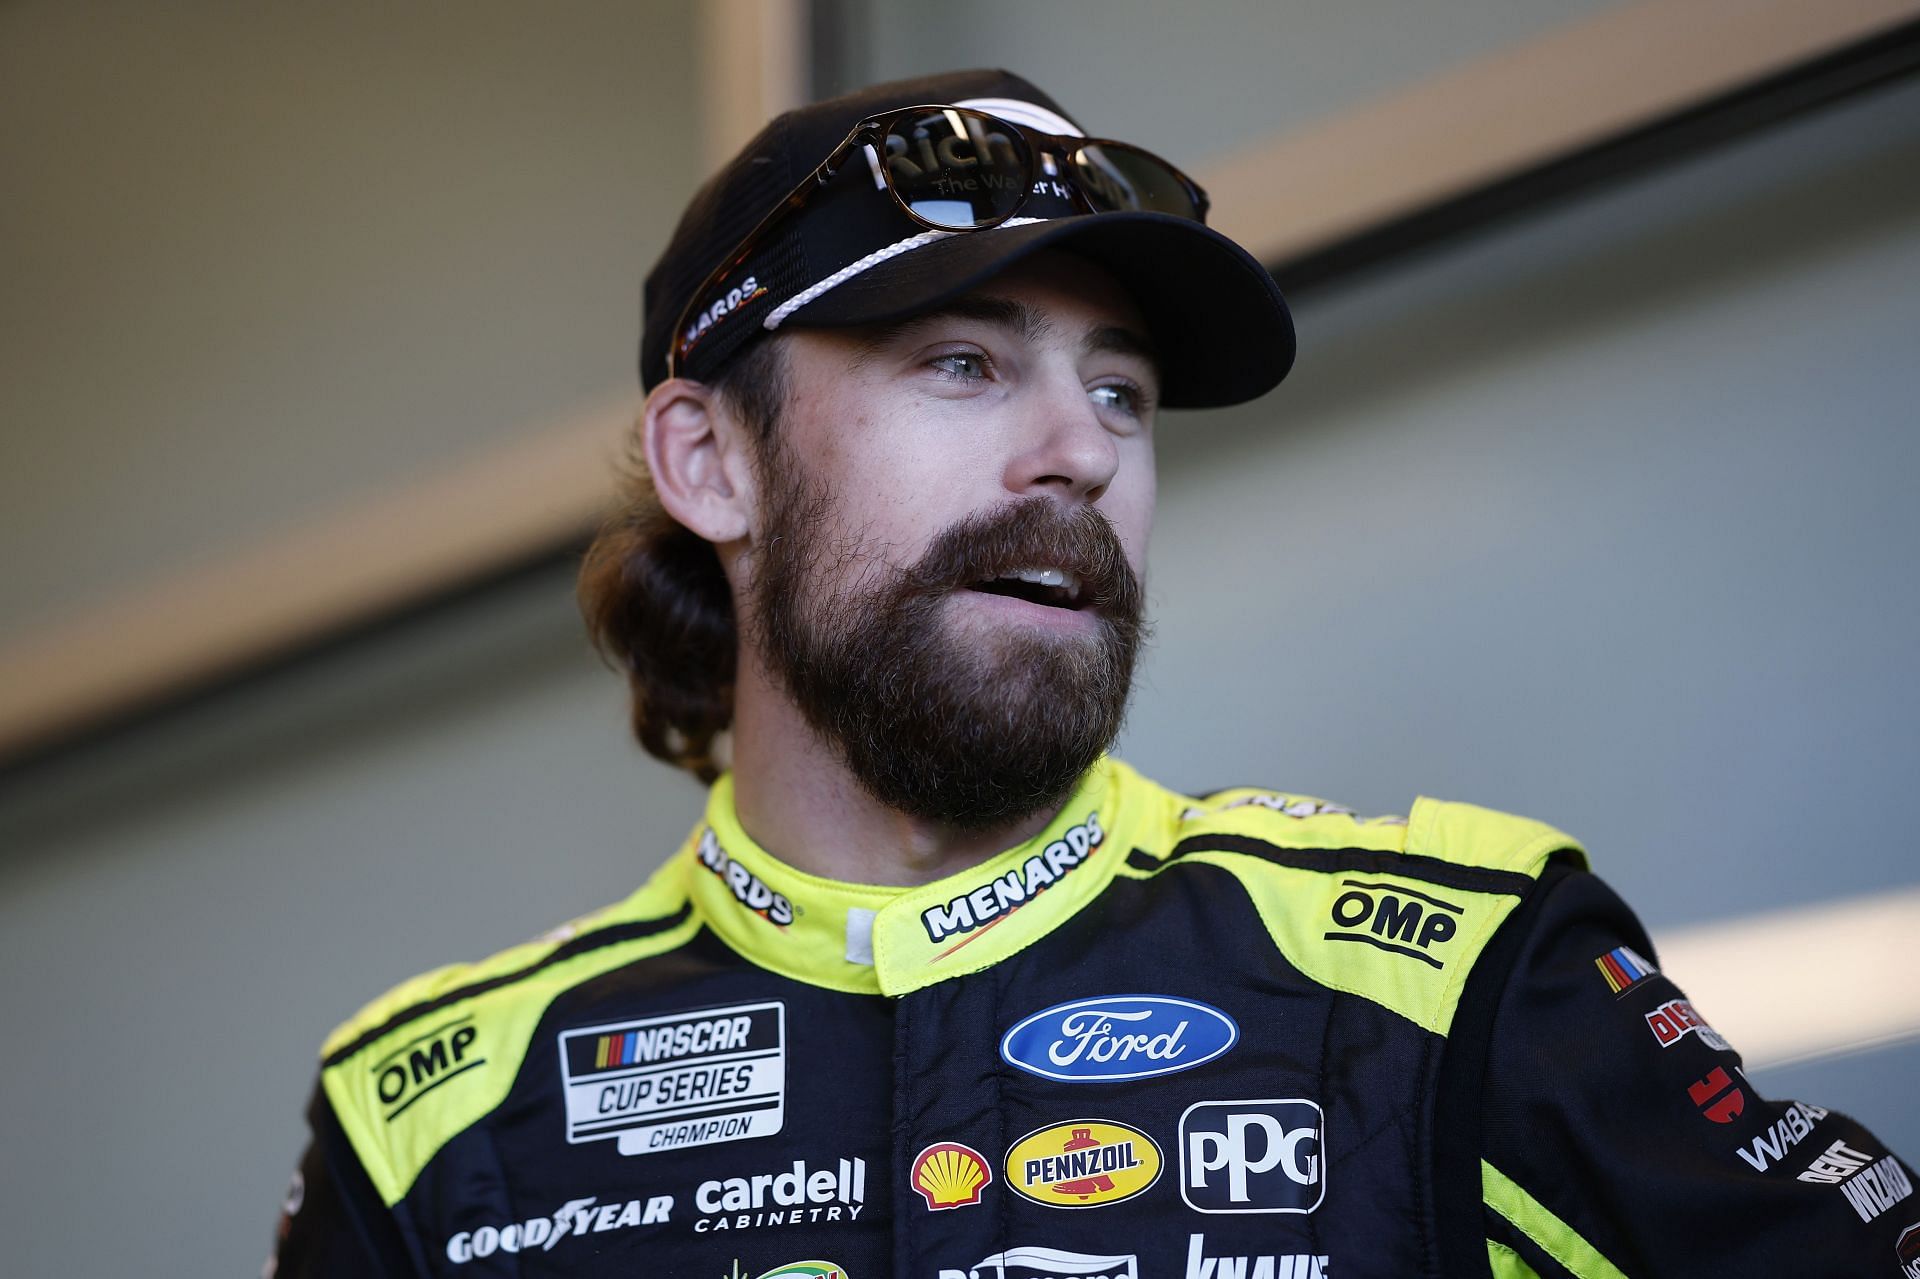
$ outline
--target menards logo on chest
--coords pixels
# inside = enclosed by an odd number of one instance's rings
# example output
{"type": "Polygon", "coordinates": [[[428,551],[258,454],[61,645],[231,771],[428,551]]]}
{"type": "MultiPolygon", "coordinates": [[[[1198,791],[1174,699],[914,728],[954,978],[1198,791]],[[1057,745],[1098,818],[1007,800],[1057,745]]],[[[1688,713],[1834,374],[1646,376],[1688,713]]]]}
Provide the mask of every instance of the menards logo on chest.
{"type": "Polygon", "coordinates": [[[1013,912],[1078,868],[1100,847],[1105,837],[1096,811],[1030,856],[1021,865],[943,904],[923,911],[922,922],[930,941],[938,943],[951,937],[974,933],[1013,912]]]}

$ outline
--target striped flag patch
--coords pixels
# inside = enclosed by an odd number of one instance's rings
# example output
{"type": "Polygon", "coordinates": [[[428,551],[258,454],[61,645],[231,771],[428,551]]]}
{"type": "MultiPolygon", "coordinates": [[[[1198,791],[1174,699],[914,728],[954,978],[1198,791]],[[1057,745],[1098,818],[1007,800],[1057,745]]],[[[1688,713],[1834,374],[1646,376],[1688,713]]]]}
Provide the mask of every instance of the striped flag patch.
{"type": "Polygon", "coordinates": [[[1657,974],[1657,969],[1629,947],[1621,946],[1616,948],[1597,958],[1594,962],[1613,993],[1619,995],[1642,980],[1657,974]]]}

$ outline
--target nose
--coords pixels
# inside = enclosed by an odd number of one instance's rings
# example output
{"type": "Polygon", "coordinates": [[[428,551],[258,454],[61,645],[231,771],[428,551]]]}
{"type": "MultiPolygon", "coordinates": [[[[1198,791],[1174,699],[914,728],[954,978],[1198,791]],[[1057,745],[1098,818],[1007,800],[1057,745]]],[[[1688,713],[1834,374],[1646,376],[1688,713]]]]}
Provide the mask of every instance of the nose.
{"type": "Polygon", "coordinates": [[[1076,374],[1070,372],[1047,379],[1024,397],[1018,418],[1019,442],[1008,462],[1004,481],[1008,490],[1019,496],[1049,496],[1073,503],[1095,504],[1107,490],[1119,467],[1119,449],[1114,436],[1102,422],[1095,407],[1076,374]]]}

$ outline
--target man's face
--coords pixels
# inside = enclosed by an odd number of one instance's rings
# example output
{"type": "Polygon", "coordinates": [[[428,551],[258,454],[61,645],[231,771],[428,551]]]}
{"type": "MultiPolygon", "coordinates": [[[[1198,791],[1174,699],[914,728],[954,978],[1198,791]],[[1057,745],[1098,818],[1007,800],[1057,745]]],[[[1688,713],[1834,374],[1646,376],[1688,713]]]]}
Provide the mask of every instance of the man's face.
{"type": "Polygon", "coordinates": [[[747,562],[750,641],[807,718],[876,798],[906,813],[955,826],[983,828],[1056,805],[1119,731],[1140,636],[1140,584],[1155,495],[1151,427],[1159,384],[1137,310],[1103,271],[1065,255],[1044,255],[999,277],[945,310],[885,329],[798,331],[785,340],[790,395],[760,472],[760,521],[747,562]]]}

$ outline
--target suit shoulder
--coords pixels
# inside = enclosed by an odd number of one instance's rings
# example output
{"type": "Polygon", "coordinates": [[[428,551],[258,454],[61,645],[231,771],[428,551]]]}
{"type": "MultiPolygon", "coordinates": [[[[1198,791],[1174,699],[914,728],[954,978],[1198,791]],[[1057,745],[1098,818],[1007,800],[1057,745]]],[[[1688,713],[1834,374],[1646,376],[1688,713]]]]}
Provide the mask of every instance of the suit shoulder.
{"type": "Polygon", "coordinates": [[[616,948],[670,931],[671,921],[686,905],[676,865],[671,861],[639,891],[625,899],[574,918],[534,938],[477,961],[459,962],[432,969],[402,982],[367,1003],[333,1030],[322,1047],[323,1066],[336,1065],[447,1007],[508,1002],[526,993],[526,983],[551,968],[597,951],[616,948]]]}
{"type": "Polygon", "coordinates": [[[1417,798],[1406,815],[1365,816],[1349,806],[1295,791],[1242,785],[1188,798],[1158,788],[1164,796],[1158,857],[1176,857],[1202,851],[1246,852],[1274,863],[1309,869],[1323,860],[1328,870],[1364,854],[1366,862],[1383,867],[1393,865],[1414,876],[1429,872],[1453,879],[1468,871],[1535,878],[1554,854],[1569,855],[1585,866],[1585,852],[1575,839],[1542,822],[1473,805],[1424,797],[1417,798]]]}
{"type": "Polygon", "coordinates": [[[322,1048],[321,1084],[373,1183],[390,1206],[403,1197],[419,1172],[446,1141],[487,1114],[504,1099],[524,1060],[537,1025],[552,1001],[566,990],[609,970],[682,946],[699,927],[685,892],[684,859],[676,856],[633,896],[479,961],[444,966],[403,982],[363,1007],[334,1030],[322,1048]]]}

